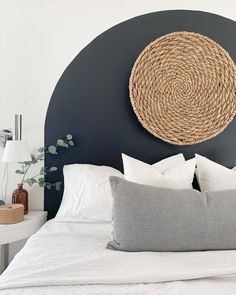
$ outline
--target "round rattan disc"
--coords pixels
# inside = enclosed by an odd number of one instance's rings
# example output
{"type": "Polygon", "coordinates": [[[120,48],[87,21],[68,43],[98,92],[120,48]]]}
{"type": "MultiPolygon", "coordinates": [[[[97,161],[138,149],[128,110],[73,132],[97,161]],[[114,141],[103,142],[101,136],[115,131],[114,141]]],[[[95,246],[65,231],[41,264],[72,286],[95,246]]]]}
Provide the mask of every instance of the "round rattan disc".
{"type": "Polygon", "coordinates": [[[131,102],[134,110],[141,124],[151,133],[155,136],[169,143],[180,145],[189,145],[198,143],[214,137],[223,131],[232,120],[236,112],[236,68],[234,63],[227,52],[218,44],[207,37],[197,33],[189,32],[175,32],[163,36],[148,45],[141,53],[135,63],[132,70],[129,85],[131,102]]]}

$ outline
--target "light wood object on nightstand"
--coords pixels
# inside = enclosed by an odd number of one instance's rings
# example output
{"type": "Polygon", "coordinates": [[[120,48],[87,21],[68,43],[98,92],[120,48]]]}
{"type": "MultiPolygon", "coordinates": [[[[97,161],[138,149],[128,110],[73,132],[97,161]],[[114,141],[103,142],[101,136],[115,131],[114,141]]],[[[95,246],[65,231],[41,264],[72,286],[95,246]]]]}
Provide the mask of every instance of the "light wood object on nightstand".
{"type": "Polygon", "coordinates": [[[6,204],[0,206],[0,224],[14,224],[20,222],[22,222],[24,219],[24,206],[21,204],[6,204]]]}

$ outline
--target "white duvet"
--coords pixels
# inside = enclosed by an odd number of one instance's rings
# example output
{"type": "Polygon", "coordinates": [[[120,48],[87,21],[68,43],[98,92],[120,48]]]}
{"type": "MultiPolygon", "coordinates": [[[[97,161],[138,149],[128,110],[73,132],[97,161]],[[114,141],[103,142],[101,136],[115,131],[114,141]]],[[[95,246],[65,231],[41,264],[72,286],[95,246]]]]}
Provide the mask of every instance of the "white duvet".
{"type": "Polygon", "coordinates": [[[106,294],[138,294],[184,295],[207,294],[221,295],[236,294],[236,251],[209,251],[201,252],[165,253],[144,252],[132,253],[115,251],[106,249],[106,243],[110,240],[111,224],[65,223],[50,221],[43,226],[38,233],[32,236],[20,253],[18,253],[10,265],[0,278],[0,295],[17,294],[22,295],[55,294],[59,295],[76,294],[106,294]]]}

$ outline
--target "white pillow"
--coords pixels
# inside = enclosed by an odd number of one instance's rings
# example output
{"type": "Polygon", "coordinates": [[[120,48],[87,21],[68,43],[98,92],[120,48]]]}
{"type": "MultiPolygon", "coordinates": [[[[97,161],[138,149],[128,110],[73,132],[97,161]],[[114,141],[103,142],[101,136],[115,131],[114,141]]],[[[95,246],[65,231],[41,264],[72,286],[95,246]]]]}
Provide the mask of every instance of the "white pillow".
{"type": "Polygon", "coordinates": [[[56,216],[56,220],[69,221],[111,221],[112,213],[112,197],[109,179],[110,176],[116,176],[123,177],[123,174],[119,171],[111,167],[105,166],[99,166],[84,164],[73,164],[64,166],[63,170],[65,187],[62,201],[58,212],[56,216]]]}
{"type": "Polygon", "coordinates": [[[204,157],[197,154],[196,153],[197,167],[196,172],[197,178],[201,191],[212,191],[232,189],[236,189],[236,172],[232,169],[227,168],[208,159],[204,157]]]}
{"type": "Polygon", "coordinates": [[[135,182],[137,183],[155,186],[162,187],[180,189],[187,189],[192,188],[192,184],[195,170],[196,160],[195,158],[184,162],[174,166],[167,169],[162,173],[157,167],[148,164],[141,161],[128,156],[122,153],[122,155],[124,170],[125,179],[129,181],[135,182]]]}
{"type": "Polygon", "coordinates": [[[157,168],[162,173],[166,171],[168,169],[177,165],[179,165],[183,163],[185,163],[185,159],[183,154],[181,153],[178,154],[173,156],[171,156],[160,161],[152,165],[157,168]]]}

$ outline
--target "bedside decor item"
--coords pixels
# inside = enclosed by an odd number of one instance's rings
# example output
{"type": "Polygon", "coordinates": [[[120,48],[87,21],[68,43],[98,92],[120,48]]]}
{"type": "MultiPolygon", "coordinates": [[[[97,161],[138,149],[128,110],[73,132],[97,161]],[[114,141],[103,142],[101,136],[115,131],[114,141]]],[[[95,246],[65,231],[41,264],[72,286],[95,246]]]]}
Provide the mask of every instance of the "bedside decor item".
{"type": "Polygon", "coordinates": [[[0,224],[12,224],[20,222],[24,220],[24,206],[21,204],[6,204],[0,206],[0,224]]]}
{"type": "Polygon", "coordinates": [[[28,144],[26,141],[20,140],[10,140],[6,142],[6,145],[3,154],[2,158],[2,162],[15,162],[30,161],[31,159],[31,157],[29,149],[28,144]]]}
{"type": "MultiPolygon", "coordinates": [[[[27,142],[26,141],[18,140],[13,140],[11,141],[7,141],[5,149],[3,154],[2,161],[5,162],[16,162],[21,161],[19,162],[26,161],[30,161],[31,157],[27,142]]],[[[21,184],[18,184],[18,189],[15,190],[12,195],[12,200],[13,204],[15,203],[24,205],[25,207],[25,214],[27,214],[28,210],[28,192],[22,188],[23,183],[19,183],[21,184]]]]}
{"type": "MultiPolygon", "coordinates": [[[[15,118],[14,135],[14,140],[8,140],[6,143],[2,158],[2,162],[15,162],[30,161],[31,157],[29,149],[28,144],[26,141],[22,140],[22,115],[15,114],[15,118]]],[[[18,183],[18,189],[15,190],[12,195],[12,202],[18,204],[22,204],[24,207],[24,214],[28,214],[28,193],[27,191],[23,189],[22,184],[21,182],[19,185],[18,183]]]]}
{"type": "Polygon", "coordinates": [[[129,84],[130,97],[133,109],[141,124],[151,133],[155,136],[169,143],[179,145],[190,145],[202,142],[214,137],[221,133],[234,118],[236,111],[236,99],[235,95],[236,87],[236,68],[234,62],[224,48],[206,36],[192,32],[175,32],[163,36],[150,43],[141,53],[134,64],[131,74],[129,84]]]}
{"type": "Polygon", "coordinates": [[[31,155],[31,159],[26,161],[22,161],[19,163],[23,166],[22,167],[21,169],[17,169],[15,172],[22,175],[22,179],[20,185],[19,185],[22,193],[23,193],[22,188],[24,182],[30,186],[37,184],[41,187],[45,187],[50,190],[51,188],[55,188],[58,192],[59,191],[62,183],[61,181],[56,181],[55,183],[49,182],[49,181],[45,179],[45,177],[48,173],[53,172],[57,170],[57,167],[41,167],[39,173],[31,177],[27,177],[29,171],[32,165],[36,164],[40,162],[44,161],[45,154],[48,153],[54,155],[60,154],[59,153],[59,149],[62,148],[69,148],[74,146],[73,136],[71,134],[67,134],[65,138],[63,138],[57,139],[57,141],[55,145],[51,145],[47,147],[42,147],[38,149],[38,154],[36,155],[31,155]]]}
{"type": "Polygon", "coordinates": [[[19,183],[21,184],[18,184],[18,188],[17,189],[13,191],[12,196],[12,203],[15,204],[22,204],[24,207],[24,214],[27,214],[28,212],[28,191],[23,188],[23,183],[19,183]]]}
{"type": "Polygon", "coordinates": [[[6,143],[8,140],[12,140],[13,138],[12,130],[8,129],[2,129],[4,130],[0,130],[0,147],[3,146],[1,147],[5,147],[6,143]]]}

